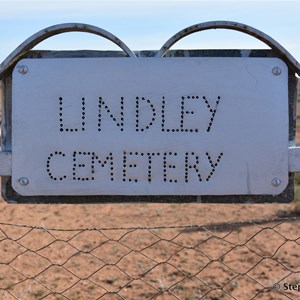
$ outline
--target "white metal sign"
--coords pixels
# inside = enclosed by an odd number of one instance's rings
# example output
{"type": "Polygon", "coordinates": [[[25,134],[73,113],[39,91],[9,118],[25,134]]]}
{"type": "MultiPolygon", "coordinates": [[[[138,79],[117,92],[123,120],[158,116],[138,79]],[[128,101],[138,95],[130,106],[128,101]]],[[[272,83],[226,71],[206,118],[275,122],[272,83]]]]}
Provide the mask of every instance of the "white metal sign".
{"type": "Polygon", "coordinates": [[[12,109],[12,186],[21,195],[193,195],[280,194],[288,184],[288,80],[287,67],[281,60],[273,58],[77,58],[55,59],[26,59],[19,61],[13,72],[12,109]]]}

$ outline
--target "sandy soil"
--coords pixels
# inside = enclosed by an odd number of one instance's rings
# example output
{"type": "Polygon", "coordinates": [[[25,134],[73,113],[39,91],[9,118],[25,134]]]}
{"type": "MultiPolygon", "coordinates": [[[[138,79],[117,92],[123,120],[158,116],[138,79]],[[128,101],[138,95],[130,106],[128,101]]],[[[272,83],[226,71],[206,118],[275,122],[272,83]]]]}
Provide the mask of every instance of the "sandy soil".
{"type": "MultiPolygon", "coordinates": [[[[2,202],[0,206],[1,223],[24,224],[75,231],[57,231],[1,225],[0,288],[8,291],[21,299],[70,299],[74,300],[91,299],[122,299],[209,299],[251,299],[257,294],[256,299],[298,299],[300,292],[278,293],[267,288],[278,282],[296,284],[300,283],[299,273],[293,273],[300,270],[300,254],[297,240],[300,236],[300,222],[259,222],[280,217],[289,217],[297,215],[293,204],[276,205],[186,204],[133,204],[97,205],[8,205],[2,202]],[[168,226],[180,226],[182,225],[204,225],[197,228],[173,228],[148,230],[140,227],[168,226]],[[139,227],[137,230],[105,230],[105,228],[124,228],[139,227]],[[83,230],[87,228],[100,228],[103,230],[83,230]],[[246,221],[256,222],[258,225],[250,225],[246,221]],[[236,226],[231,222],[245,222],[236,226]],[[229,226],[217,225],[224,222],[229,226]]],[[[16,299],[6,292],[2,291],[2,299],[16,299]]]]}

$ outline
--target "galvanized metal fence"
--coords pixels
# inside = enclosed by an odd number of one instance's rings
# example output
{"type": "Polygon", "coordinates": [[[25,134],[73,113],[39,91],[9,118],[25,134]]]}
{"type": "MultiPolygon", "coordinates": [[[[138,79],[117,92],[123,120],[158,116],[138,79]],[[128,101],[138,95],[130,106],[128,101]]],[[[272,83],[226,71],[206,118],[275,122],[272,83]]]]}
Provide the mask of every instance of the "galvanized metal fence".
{"type": "Polygon", "coordinates": [[[39,299],[52,300],[113,299],[181,299],[185,300],[202,299],[300,299],[300,216],[250,222],[246,222],[183,226],[119,228],[106,228],[60,229],[0,223],[0,298],[5,300],[16,299],[22,300],[39,299]]]}

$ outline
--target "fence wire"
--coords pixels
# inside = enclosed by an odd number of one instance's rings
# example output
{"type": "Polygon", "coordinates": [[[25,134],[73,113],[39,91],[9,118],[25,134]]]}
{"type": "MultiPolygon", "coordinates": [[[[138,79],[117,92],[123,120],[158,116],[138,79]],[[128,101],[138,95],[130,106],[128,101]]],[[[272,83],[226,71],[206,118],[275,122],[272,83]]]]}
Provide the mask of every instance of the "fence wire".
{"type": "Polygon", "coordinates": [[[34,300],[39,299],[51,300],[116,299],[179,299],[187,300],[206,299],[214,300],[225,299],[300,299],[300,217],[294,217],[250,222],[228,223],[218,223],[206,225],[155,227],[62,229],[0,223],[0,299],[34,300]]]}

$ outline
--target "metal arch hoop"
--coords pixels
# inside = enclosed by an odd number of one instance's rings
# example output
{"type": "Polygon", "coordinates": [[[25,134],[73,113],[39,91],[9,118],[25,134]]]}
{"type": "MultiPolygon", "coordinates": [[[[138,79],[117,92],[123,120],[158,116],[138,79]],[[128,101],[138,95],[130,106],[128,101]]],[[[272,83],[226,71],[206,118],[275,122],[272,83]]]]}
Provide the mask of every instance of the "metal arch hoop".
{"type": "Polygon", "coordinates": [[[27,39],[21,44],[1,63],[0,68],[0,78],[2,77],[4,72],[15,63],[19,60],[30,50],[35,46],[48,38],[62,33],[71,32],[86,32],[94,34],[105,38],[109,40],[118,46],[130,57],[136,57],[136,55],[118,38],[109,32],[102,29],[98,27],[86,24],[76,23],[67,23],[63,24],[60,24],[48,27],[36,33],[27,39]]]}
{"type": "Polygon", "coordinates": [[[168,50],[178,41],[183,38],[193,33],[211,29],[228,29],[242,32],[254,37],[263,42],[269,46],[281,56],[292,68],[300,76],[300,65],[294,57],[282,46],[275,40],[263,32],[256,29],[247,25],[235,22],[227,21],[211,21],[213,22],[208,22],[196,24],[186,28],[180,31],[170,38],[161,48],[157,53],[155,57],[163,57],[168,50]]]}

